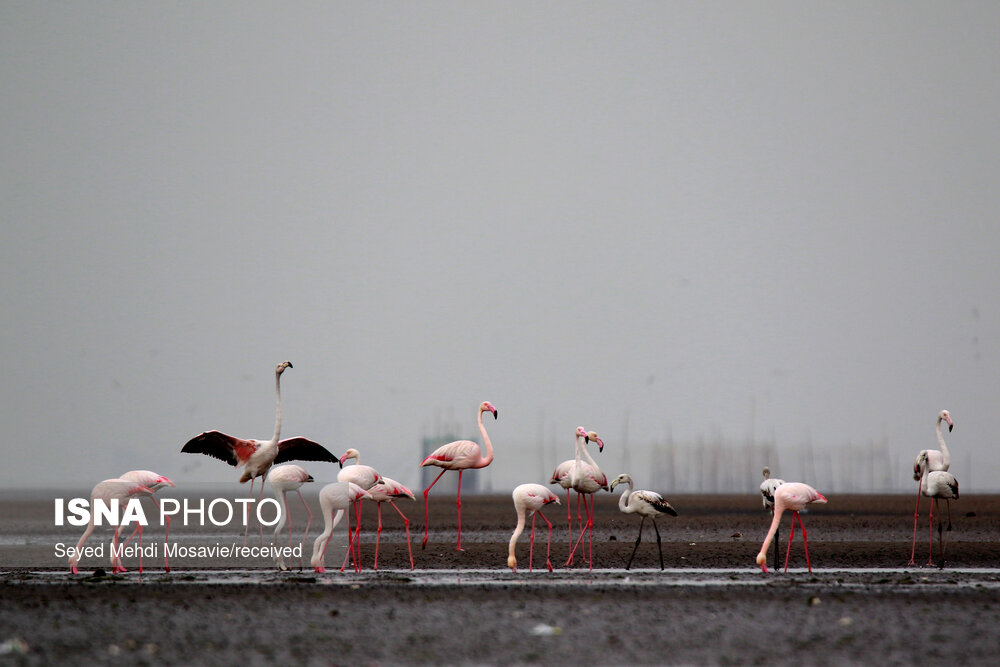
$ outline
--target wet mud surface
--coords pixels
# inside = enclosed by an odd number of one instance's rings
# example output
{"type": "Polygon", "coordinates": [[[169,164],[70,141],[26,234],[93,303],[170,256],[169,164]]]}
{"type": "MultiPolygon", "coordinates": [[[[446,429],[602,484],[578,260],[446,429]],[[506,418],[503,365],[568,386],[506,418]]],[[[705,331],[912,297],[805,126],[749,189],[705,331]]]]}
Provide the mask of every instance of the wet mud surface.
{"type": "MultiPolygon", "coordinates": [[[[374,512],[366,508],[362,546],[365,571],[340,573],[329,556],[325,575],[306,570],[278,573],[264,564],[239,570],[200,568],[93,577],[97,562],[73,578],[61,568],[10,568],[0,572],[0,660],[12,664],[94,663],[349,664],[790,664],[805,661],[816,665],[961,663],[994,665],[1000,608],[1000,496],[968,496],[952,506],[952,527],[945,569],[909,566],[914,497],[841,496],[804,516],[813,573],[807,572],[799,535],[792,549],[789,574],[764,575],[752,564],[770,521],[753,496],[670,496],[681,516],[659,520],[666,571],[659,571],[655,537],[648,522],[631,571],[622,569],[633,547],[639,520],[618,514],[615,499],[606,493],[596,504],[593,574],[579,555],[574,567],[566,567],[566,507],[552,507],[554,572],[544,571],[545,522],[536,522],[535,571],[527,572],[528,535],[518,543],[519,573],[505,568],[507,543],[516,517],[508,497],[463,497],[463,552],[455,551],[455,498],[432,499],[430,541],[423,551],[423,503],[401,504],[410,517],[416,570],[410,571],[400,518],[384,511],[379,573],[370,570],[374,547],[374,512]]],[[[922,505],[916,563],[927,561],[927,511],[922,505]]],[[[782,525],[782,559],[789,524],[782,525]]]]}

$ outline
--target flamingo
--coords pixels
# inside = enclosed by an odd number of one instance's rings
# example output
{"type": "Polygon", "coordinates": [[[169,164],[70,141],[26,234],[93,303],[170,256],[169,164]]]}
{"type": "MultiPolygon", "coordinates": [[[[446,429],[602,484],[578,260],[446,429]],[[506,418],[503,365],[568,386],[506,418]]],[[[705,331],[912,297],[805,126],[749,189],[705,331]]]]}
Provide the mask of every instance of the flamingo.
{"type": "Polygon", "coordinates": [[[633,479],[628,473],[622,473],[612,481],[610,488],[611,492],[619,484],[628,484],[628,490],[623,493],[619,500],[619,507],[620,511],[627,514],[638,513],[641,517],[639,534],[631,555],[625,569],[629,569],[640,542],[645,518],[650,517],[656,533],[660,564],[660,570],[664,569],[662,554],[661,538],[655,521],[656,517],[665,514],[677,516],[676,510],[658,493],[646,490],[633,490],[633,479]]]}
{"type": "Polygon", "coordinates": [[[457,550],[462,552],[461,543],[461,502],[460,498],[462,474],[465,469],[477,469],[487,467],[494,460],[494,452],[490,439],[483,423],[483,412],[490,412],[497,420],[499,411],[488,401],[480,403],[478,411],[478,426],[482,436],[486,450],[486,455],[482,456],[480,447],[477,443],[467,440],[457,441],[443,445],[426,457],[421,463],[421,467],[433,465],[444,469],[423,492],[425,504],[425,534],[422,544],[422,549],[426,548],[428,537],[428,515],[427,502],[429,491],[447,470],[457,470],[459,474],[457,497],[458,531],[457,550]]]}
{"type": "MultiPolygon", "coordinates": [[[[303,545],[308,534],[312,519],[312,514],[299,488],[305,483],[313,482],[314,478],[303,468],[294,464],[286,464],[272,468],[268,474],[267,479],[271,486],[276,499],[280,500],[282,504],[282,513],[274,532],[274,538],[275,544],[287,517],[288,525],[289,547],[292,547],[292,521],[287,504],[286,492],[294,490],[299,496],[308,514],[308,518],[303,538],[303,545]]],[[[276,552],[275,559],[278,569],[283,571],[288,569],[285,565],[284,560],[280,553],[276,552]]]]}
{"type": "MultiPolygon", "coordinates": [[[[382,478],[373,467],[361,464],[360,455],[357,449],[351,448],[338,460],[342,469],[338,472],[337,478],[338,482],[348,482],[353,483],[366,490],[370,490],[382,478]],[[354,458],[355,464],[347,467],[343,466],[344,462],[354,458]]],[[[360,541],[359,537],[361,525],[361,502],[354,502],[355,518],[355,535],[351,540],[354,549],[356,549],[355,560],[356,567],[360,568],[360,541]]]]}
{"type": "Polygon", "coordinates": [[[914,528],[909,565],[915,565],[915,546],[920,499],[923,488],[923,478],[925,471],[948,471],[950,464],[950,454],[943,436],[941,426],[942,421],[947,422],[949,433],[953,428],[953,422],[948,410],[942,410],[938,416],[936,426],[936,434],[940,450],[922,450],[918,455],[914,465],[913,472],[914,481],[918,481],[918,491],[914,516],[914,528]]]}
{"type": "Polygon", "coordinates": [[[552,523],[541,513],[541,508],[546,505],[552,503],[560,504],[558,497],[551,491],[543,485],[535,483],[521,484],[513,490],[512,496],[517,516],[517,523],[509,543],[509,547],[507,564],[510,569],[516,572],[517,568],[517,560],[515,554],[516,543],[525,526],[526,513],[532,516],[532,530],[529,551],[529,572],[532,571],[533,551],[535,528],[535,513],[541,516],[548,526],[548,534],[546,558],[546,565],[549,571],[553,570],[550,558],[551,537],[552,523]]]}
{"type": "MultiPolygon", "coordinates": [[[[152,496],[153,490],[135,482],[119,478],[111,478],[98,483],[93,489],[91,495],[91,516],[88,525],[68,560],[72,574],[78,574],[78,566],[81,550],[95,528],[95,500],[102,500],[110,506],[111,502],[116,500],[120,502],[135,496],[147,495],[152,496]]],[[[127,571],[122,565],[120,560],[117,556],[119,533],[121,525],[117,525],[114,531],[114,548],[111,559],[113,574],[127,571]]],[[[141,540],[142,526],[138,523],[137,528],[141,540]]]]}
{"type": "MultiPolygon", "coordinates": [[[[784,480],[770,477],[771,472],[769,466],[763,468],[763,481],[760,486],[760,490],[762,497],[762,501],[764,508],[770,512],[773,518],[774,510],[774,492],[780,484],[784,484],[784,480]]],[[[776,530],[774,542],[774,558],[775,568],[778,557],[778,545],[780,541],[780,526],[776,530]]]]}
{"type": "MultiPolygon", "coordinates": [[[[576,462],[575,458],[561,462],[555,469],[548,483],[553,484],[558,484],[566,490],[567,504],[568,534],[568,550],[572,550],[573,546],[572,533],[572,521],[570,497],[570,491],[572,487],[572,472],[576,462]]],[[[583,426],[578,426],[575,435],[575,452],[579,453],[581,439],[588,439],[588,433],[583,426]]],[[[590,438],[598,443],[599,451],[603,450],[604,443],[595,433],[589,432],[594,436],[590,438]]],[[[578,493],[578,521],[582,531],[582,520],[580,516],[580,497],[578,493]]]]}
{"type": "MultiPolygon", "coordinates": [[[[337,462],[337,458],[320,444],[302,437],[297,437],[280,440],[281,426],[281,405],[280,378],[285,369],[294,367],[289,360],[276,365],[275,374],[276,404],[274,433],[270,440],[241,439],[215,430],[204,432],[188,441],[180,451],[187,453],[200,453],[219,459],[236,467],[244,467],[239,483],[251,482],[250,494],[253,498],[254,479],[265,476],[273,464],[295,460],[337,462]]],[[[260,500],[263,495],[263,480],[261,481],[260,500]]],[[[248,526],[245,527],[244,546],[246,542],[248,526]]]]}
{"type": "Polygon", "coordinates": [[[756,558],[756,562],[764,573],[768,572],[766,565],[766,553],[769,546],[776,533],[782,514],[787,510],[792,510],[792,527],[789,538],[785,562],[785,572],[787,572],[787,564],[794,533],[795,520],[798,519],[802,531],[808,571],[812,572],[808,554],[807,534],[798,512],[810,503],[826,504],[828,500],[812,487],[806,484],[798,482],[786,482],[778,487],[774,492],[774,513],[770,527],[761,549],[756,558]]]}
{"type": "MultiPolygon", "coordinates": [[[[351,503],[366,497],[370,497],[370,493],[355,484],[347,482],[338,482],[325,485],[319,493],[319,500],[324,519],[324,531],[315,539],[311,563],[316,573],[325,573],[324,561],[325,553],[335,527],[346,513],[351,503]]],[[[349,514],[347,514],[348,537],[351,537],[349,514]]],[[[349,542],[348,552],[353,551],[349,542]]]]}
{"type": "MultiPolygon", "coordinates": [[[[573,471],[571,477],[571,486],[579,494],[592,495],[600,490],[609,490],[608,482],[606,476],[598,467],[584,445],[578,449],[573,471]],[[587,459],[586,463],[581,462],[581,455],[587,459]]],[[[593,535],[593,518],[594,498],[588,503],[587,499],[583,498],[584,509],[587,514],[587,522],[585,526],[581,527],[578,539],[567,560],[566,565],[572,565],[576,549],[581,545],[586,530],[589,529],[589,564],[591,571],[593,567],[593,553],[592,549],[593,535]]],[[[586,445],[592,440],[598,441],[599,449],[603,450],[603,441],[591,430],[585,439],[586,445]]]]}
{"type": "Polygon", "coordinates": [[[380,484],[376,484],[369,489],[369,497],[377,504],[378,514],[378,524],[375,551],[374,569],[378,571],[378,554],[380,537],[382,530],[381,503],[388,502],[404,520],[411,569],[415,568],[412,551],[409,528],[409,521],[395,503],[394,499],[408,498],[415,501],[415,496],[409,488],[390,478],[382,476],[380,484]]]}
{"type": "MultiPolygon", "coordinates": [[[[950,533],[952,529],[950,511],[950,501],[959,499],[959,487],[957,479],[950,473],[945,471],[927,471],[925,462],[922,466],[924,470],[921,479],[921,491],[923,495],[931,499],[931,505],[929,511],[929,551],[928,566],[933,566],[932,556],[933,534],[933,517],[934,509],[940,499],[945,499],[948,513],[948,523],[946,532],[950,533]]],[[[944,564],[945,545],[943,539],[941,521],[939,517],[938,529],[940,558],[939,568],[943,568],[944,564]]]]}
{"type": "MultiPolygon", "coordinates": [[[[121,475],[119,479],[124,479],[139,484],[148,488],[154,492],[166,486],[175,487],[176,485],[169,479],[152,471],[146,470],[131,470],[121,475]]],[[[168,544],[171,516],[164,516],[165,522],[165,533],[164,544],[168,544]]],[[[164,557],[165,571],[169,572],[170,570],[165,547],[164,552],[164,557]]],[[[139,526],[137,526],[126,541],[126,545],[129,542],[138,530],[139,526]]],[[[160,509],[160,504],[152,494],[150,497],[154,504],[160,509]]],[[[142,572],[141,557],[140,558],[140,572],[142,572]]],[[[141,536],[140,538],[140,548],[141,546],[141,536]]],[[[161,510],[160,514],[163,515],[161,510]]]]}

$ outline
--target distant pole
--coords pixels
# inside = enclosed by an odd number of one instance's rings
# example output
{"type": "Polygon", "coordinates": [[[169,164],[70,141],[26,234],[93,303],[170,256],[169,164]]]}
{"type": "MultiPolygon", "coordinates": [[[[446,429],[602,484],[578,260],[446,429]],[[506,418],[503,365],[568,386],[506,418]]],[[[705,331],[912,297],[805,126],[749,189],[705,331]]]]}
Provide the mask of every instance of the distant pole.
{"type": "Polygon", "coordinates": [[[629,409],[626,409],[624,415],[624,422],[622,440],[622,444],[623,462],[625,470],[632,474],[628,443],[628,439],[630,415],[629,409]]]}

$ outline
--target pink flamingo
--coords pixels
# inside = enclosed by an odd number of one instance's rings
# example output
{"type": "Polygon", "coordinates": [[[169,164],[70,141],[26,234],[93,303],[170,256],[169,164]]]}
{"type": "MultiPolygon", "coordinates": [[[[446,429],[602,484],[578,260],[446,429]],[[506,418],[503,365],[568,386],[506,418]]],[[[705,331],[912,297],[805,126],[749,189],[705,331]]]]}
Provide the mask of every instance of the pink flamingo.
{"type": "MultiPolygon", "coordinates": [[[[567,504],[568,534],[568,550],[573,550],[572,529],[572,521],[570,497],[570,491],[572,487],[572,472],[577,459],[569,459],[557,465],[550,479],[549,484],[558,484],[566,490],[567,504]]],[[[604,442],[593,432],[588,432],[580,425],[575,432],[575,452],[579,454],[581,438],[585,440],[589,437],[598,444],[599,451],[603,450],[604,442]]],[[[580,497],[578,493],[578,522],[582,532],[582,519],[580,515],[580,497]]]]}
{"type": "Polygon", "coordinates": [[[325,553],[335,527],[343,517],[347,515],[347,531],[349,539],[348,553],[354,553],[350,541],[352,537],[348,510],[351,503],[366,497],[370,497],[368,492],[355,484],[347,482],[337,482],[325,485],[319,494],[319,500],[324,519],[324,531],[315,539],[311,563],[316,573],[325,573],[324,561],[325,553]]]}
{"type": "MultiPolygon", "coordinates": [[[[105,479],[94,487],[91,494],[91,516],[88,525],[68,560],[72,574],[78,574],[78,566],[81,549],[95,528],[95,500],[101,500],[110,506],[112,501],[118,500],[121,509],[122,502],[134,496],[148,495],[152,496],[153,490],[134,482],[119,478],[105,479]]],[[[119,573],[128,571],[123,567],[120,559],[117,555],[120,525],[115,526],[113,543],[114,547],[111,555],[112,573],[119,573]]],[[[142,526],[138,523],[137,528],[141,540],[142,526]]]]}
{"type": "Polygon", "coordinates": [[[908,564],[915,565],[915,546],[920,499],[923,488],[923,477],[925,472],[936,471],[948,472],[950,465],[950,454],[943,436],[941,426],[942,421],[947,422],[949,433],[953,428],[953,422],[948,410],[942,410],[938,416],[936,426],[936,434],[940,450],[922,450],[918,455],[913,468],[913,479],[918,482],[918,491],[914,516],[914,528],[911,549],[911,558],[908,564]]]}
{"type": "Polygon", "coordinates": [[[422,461],[421,467],[433,465],[444,469],[423,492],[425,504],[425,534],[421,548],[426,548],[428,537],[428,519],[427,500],[429,491],[447,470],[458,470],[459,475],[457,496],[458,532],[457,550],[462,551],[461,544],[461,499],[460,501],[462,473],[464,469],[479,469],[487,466],[494,460],[494,451],[489,437],[484,425],[482,416],[484,412],[491,412],[496,420],[499,412],[488,400],[479,405],[478,416],[478,424],[486,449],[486,455],[482,457],[480,447],[477,443],[468,440],[456,441],[439,447],[422,461]]]}
{"type": "Polygon", "coordinates": [[[560,504],[558,497],[551,491],[543,485],[534,483],[521,484],[513,490],[512,495],[517,516],[517,524],[510,540],[507,563],[509,568],[515,572],[517,571],[517,560],[515,554],[516,543],[525,526],[527,512],[532,516],[532,528],[529,551],[529,572],[532,572],[533,547],[535,532],[535,514],[540,515],[548,526],[548,534],[546,558],[546,565],[549,571],[553,570],[550,558],[551,537],[552,523],[541,513],[541,508],[546,505],[552,503],[560,504]]]}
{"type": "Polygon", "coordinates": [[[812,572],[808,554],[807,534],[798,512],[810,503],[826,504],[827,499],[812,487],[806,484],[797,482],[785,482],[774,491],[774,515],[765,540],[756,558],[756,562],[764,573],[768,572],[766,565],[766,552],[778,528],[782,514],[787,510],[792,510],[792,525],[785,562],[785,573],[787,568],[791,545],[794,538],[794,526],[797,518],[802,531],[808,571],[812,572]]]}
{"type": "MultiPolygon", "coordinates": [[[[933,517],[934,509],[938,504],[938,500],[942,499],[946,501],[948,516],[947,532],[951,533],[952,525],[950,511],[950,500],[959,500],[959,485],[957,480],[951,473],[944,471],[928,471],[925,464],[921,467],[924,468],[921,478],[921,491],[923,495],[931,499],[931,505],[929,511],[929,549],[928,566],[933,566],[932,556],[933,534],[933,517]]],[[[944,564],[945,546],[943,539],[941,521],[939,517],[938,529],[940,558],[939,568],[943,568],[944,564]]]]}
{"type": "MultiPolygon", "coordinates": [[[[124,479],[128,481],[134,482],[150,489],[154,492],[166,486],[175,487],[175,484],[169,479],[152,471],[146,470],[132,470],[121,475],[119,479],[124,479]]],[[[165,531],[164,546],[169,542],[169,532],[171,520],[171,516],[164,516],[165,522],[165,531]]],[[[166,549],[164,549],[164,557],[165,571],[170,571],[166,549]]],[[[150,498],[159,510],[161,505],[152,494],[150,498]]],[[[138,530],[140,526],[137,526],[130,535],[125,544],[129,542],[138,530]]],[[[141,557],[140,558],[140,572],[142,572],[141,557]]],[[[141,548],[141,534],[140,536],[140,550],[141,548]]]]}
{"type": "Polygon", "coordinates": [[[382,530],[381,503],[388,502],[404,520],[411,569],[415,568],[412,552],[408,519],[397,506],[394,501],[395,499],[408,498],[415,501],[415,496],[411,490],[397,481],[383,476],[380,484],[376,484],[369,489],[369,498],[377,503],[378,517],[378,524],[375,551],[374,569],[378,571],[378,557],[380,538],[382,530]]]}
{"type": "Polygon", "coordinates": [[[621,495],[619,502],[620,511],[627,514],[638,513],[641,517],[639,534],[631,555],[625,569],[629,570],[641,539],[645,518],[650,517],[656,533],[661,571],[664,569],[662,554],[661,538],[655,521],[656,517],[665,514],[677,516],[676,510],[658,493],[646,490],[634,490],[632,477],[626,473],[621,473],[610,485],[611,492],[619,484],[627,484],[628,490],[621,495]]]}
{"type": "MultiPolygon", "coordinates": [[[[314,478],[303,468],[293,463],[272,467],[267,477],[276,498],[282,502],[282,510],[280,519],[275,528],[274,535],[275,544],[287,518],[288,522],[288,539],[289,547],[292,547],[292,521],[287,504],[286,492],[294,490],[299,496],[308,514],[308,519],[302,541],[304,545],[313,517],[308,505],[301,494],[300,487],[305,483],[313,482],[314,478]]],[[[283,571],[288,569],[281,554],[276,552],[275,559],[278,569],[283,571]]]]}
{"type": "MultiPolygon", "coordinates": [[[[601,490],[609,491],[608,481],[605,474],[600,470],[584,445],[578,448],[574,469],[571,478],[572,487],[578,494],[578,498],[583,495],[590,496],[601,490]],[[586,458],[588,462],[581,462],[581,455],[586,458]]],[[[593,519],[594,499],[583,497],[584,509],[587,515],[587,522],[585,526],[581,527],[578,539],[567,560],[566,565],[572,565],[576,549],[581,545],[587,529],[589,529],[589,568],[593,570],[593,519]]],[[[588,444],[592,439],[596,439],[601,449],[603,449],[603,443],[593,431],[587,433],[584,444],[588,444]]]]}
{"type": "MultiPolygon", "coordinates": [[[[272,465],[295,460],[337,462],[337,458],[320,444],[302,437],[297,437],[280,440],[281,426],[281,405],[280,378],[285,369],[293,367],[289,360],[276,365],[275,374],[276,404],[274,434],[270,440],[241,439],[215,430],[204,432],[188,441],[181,450],[185,453],[202,453],[221,460],[235,467],[244,467],[239,483],[251,482],[250,494],[253,498],[254,479],[265,476],[272,465]]],[[[263,495],[263,479],[262,481],[259,501],[263,495]]],[[[245,529],[244,546],[246,543],[248,525],[245,529]]]]}
{"type": "MultiPolygon", "coordinates": [[[[369,490],[380,481],[381,477],[373,467],[361,464],[360,455],[357,449],[349,448],[339,460],[342,469],[338,473],[337,478],[338,482],[348,482],[353,483],[365,490],[369,490]],[[347,467],[343,467],[344,462],[354,458],[355,464],[347,467]]],[[[353,547],[356,551],[354,558],[356,568],[360,571],[361,561],[360,546],[361,512],[361,502],[353,503],[355,514],[355,535],[351,540],[353,547]]]]}

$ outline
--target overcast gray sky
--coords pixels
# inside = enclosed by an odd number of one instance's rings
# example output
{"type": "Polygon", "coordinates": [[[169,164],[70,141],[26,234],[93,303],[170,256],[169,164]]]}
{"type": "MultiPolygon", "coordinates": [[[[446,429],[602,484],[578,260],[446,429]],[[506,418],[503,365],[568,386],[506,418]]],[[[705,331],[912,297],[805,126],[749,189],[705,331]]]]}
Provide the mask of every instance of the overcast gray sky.
{"type": "MultiPolygon", "coordinates": [[[[338,454],[353,446],[386,475],[417,486],[420,439],[444,420],[475,436],[476,406],[490,399],[500,412],[488,426],[497,451],[489,478],[494,490],[547,479],[556,459],[570,458],[576,425],[598,430],[608,445],[599,463],[611,474],[649,454],[653,441],[757,437],[792,452],[804,444],[837,454],[848,443],[887,442],[904,485],[917,450],[936,446],[933,421],[941,407],[953,411],[952,472],[974,490],[1000,489],[995,388],[1000,371],[1000,306],[997,302],[1000,123],[1000,4],[993,2],[760,2],[82,3],[4,2],[0,7],[0,165],[4,451],[0,486],[84,486],[134,467],[155,469],[183,485],[236,479],[237,473],[217,460],[179,453],[189,437],[212,428],[245,437],[269,438],[273,425],[273,368],[284,359],[284,434],[312,437],[338,454]],[[533,459],[539,439],[559,449],[533,459]]],[[[811,480],[786,457],[785,479],[811,480]]],[[[632,471],[641,487],[662,485],[645,470],[632,471]]],[[[333,467],[313,464],[318,480],[333,479],[333,467]]],[[[762,460],[746,475],[753,493],[762,460]]]]}

